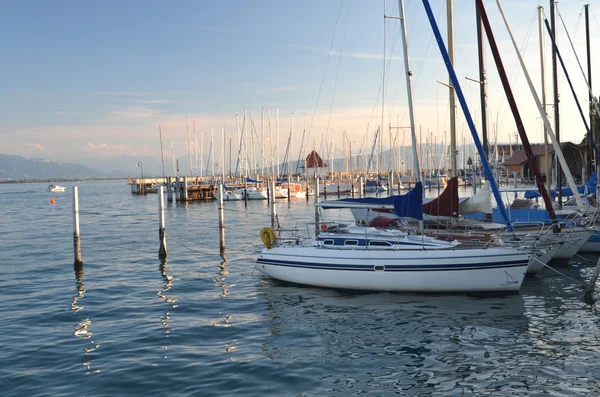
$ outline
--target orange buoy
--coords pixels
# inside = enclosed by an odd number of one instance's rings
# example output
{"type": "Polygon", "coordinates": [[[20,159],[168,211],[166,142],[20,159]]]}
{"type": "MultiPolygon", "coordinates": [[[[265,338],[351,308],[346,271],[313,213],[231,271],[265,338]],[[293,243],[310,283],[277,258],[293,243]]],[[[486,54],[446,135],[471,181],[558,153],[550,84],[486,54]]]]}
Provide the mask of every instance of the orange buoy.
{"type": "Polygon", "coordinates": [[[52,205],[56,203],[55,199],[54,198],[50,198],[49,202],[51,203],[49,204],[53,204],[52,205]]]}

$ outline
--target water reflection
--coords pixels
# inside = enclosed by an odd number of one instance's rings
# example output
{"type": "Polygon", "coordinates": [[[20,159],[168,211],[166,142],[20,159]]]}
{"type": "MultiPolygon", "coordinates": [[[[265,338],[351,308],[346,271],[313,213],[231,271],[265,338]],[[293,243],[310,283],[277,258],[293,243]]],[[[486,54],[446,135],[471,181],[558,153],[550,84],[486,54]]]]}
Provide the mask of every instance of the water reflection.
{"type": "MultiPolygon", "coordinates": [[[[221,296],[223,299],[227,298],[229,292],[229,288],[235,286],[235,284],[227,284],[229,273],[227,266],[228,260],[223,249],[220,254],[222,261],[218,265],[218,271],[214,279],[214,286],[221,288],[221,296]]],[[[234,353],[238,347],[238,339],[233,339],[223,343],[226,353],[234,353]]],[[[218,327],[231,327],[232,317],[231,315],[220,312],[218,313],[224,316],[223,320],[212,325],[218,327]]]]}
{"type": "MultiPolygon", "coordinates": [[[[93,334],[91,330],[92,321],[88,318],[83,318],[74,328],[73,335],[82,340],[89,340],[89,345],[83,348],[86,358],[82,365],[86,368],[86,374],[100,373],[99,369],[93,367],[91,358],[87,356],[97,350],[100,346],[100,345],[91,340],[93,334]]],[[[84,308],[79,301],[85,297],[86,290],[84,286],[83,279],[84,277],[83,264],[75,264],[74,269],[76,281],[76,289],[77,293],[73,296],[73,300],[71,307],[74,313],[79,313],[84,308]]]]}
{"type": "Polygon", "coordinates": [[[529,327],[522,296],[514,295],[498,298],[476,298],[458,295],[432,295],[373,293],[358,293],[293,286],[262,278],[256,289],[264,301],[266,322],[270,333],[263,345],[263,354],[269,358],[294,362],[322,362],[325,367],[335,363],[336,371],[322,379],[326,390],[334,395],[351,395],[367,390],[395,389],[401,394],[413,395],[436,392],[447,395],[471,393],[475,390],[489,392],[510,379],[517,391],[520,386],[527,388],[527,377],[510,371],[521,367],[526,362],[521,353],[530,341],[526,333],[529,327]],[[363,374],[350,379],[340,376],[345,373],[363,374]]]}
{"type": "MultiPolygon", "coordinates": [[[[171,308],[177,308],[178,305],[176,305],[177,298],[172,298],[164,294],[172,288],[174,280],[174,278],[167,273],[168,267],[166,258],[162,258],[160,263],[159,268],[161,275],[164,280],[164,285],[162,289],[157,291],[157,296],[164,302],[170,305],[171,308]]],[[[171,318],[170,315],[170,311],[166,311],[165,314],[160,316],[160,321],[163,327],[163,331],[166,338],[170,338],[169,337],[173,328],[170,325],[171,318]]],[[[168,356],[166,353],[169,347],[166,344],[160,347],[164,350],[164,354],[163,358],[167,360],[168,356]]]]}

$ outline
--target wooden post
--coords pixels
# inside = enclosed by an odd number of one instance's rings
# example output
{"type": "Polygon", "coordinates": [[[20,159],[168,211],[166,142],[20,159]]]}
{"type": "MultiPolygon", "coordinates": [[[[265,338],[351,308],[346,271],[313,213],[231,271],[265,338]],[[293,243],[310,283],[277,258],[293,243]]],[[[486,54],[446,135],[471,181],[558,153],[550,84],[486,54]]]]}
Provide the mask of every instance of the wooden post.
{"type": "Polygon", "coordinates": [[[394,179],[393,172],[390,171],[388,175],[388,187],[390,197],[392,194],[393,196],[394,179]]]}
{"type": "Polygon", "coordinates": [[[159,199],[158,197],[159,205],[159,253],[158,255],[161,260],[167,257],[166,232],[165,224],[164,207],[164,186],[161,185],[159,188],[159,199]]]}
{"type": "Polygon", "coordinates": [[[184,176],[183,179],[183,185],[182,196],[182,200],[186,202],[188,201],[188,197],[187,180],[187,176],[184,176]]]}
{"type": "Polygon", "coordinates": [[[172,182],[172,177],[168,176],[170,177],[167,177],[167,201],[169,202],[173,202],[172,182]]]}
{"type": "MultiPolygon", "coordinates": [[[[247,208],[248,200],[247,183],[247,179],[248,178],[244,177],[244,199],[245,205],[247,208]]],[[[273,199],[275,199],[274,195],[273,194],[273,199]]],[[[274,194],[274,191],[273,192],[274,194]]]]}
{"type": "Polygon", "coordinates": [[[179,177],[178,176],[175,177],[174,192],[174,201],[179,201],[180,199],[179,179],[179,177]]]}
{"type": "MultiPolygon", "coordinates": [[[[271,200],[271,227],[274,231],[275,230],[277,225],[276,218],[276,200],[272,199],[274,200],[271,200]]],[[[275,181],[274,179],[269,183],[268,190],[271,190],[271,197],[274,197],[275,185],[275,181]]]]}
{"type": "Polygon", "coordinates": [[[219,215],[218,215],[220,239],[220,251],[222,255],[225,251],[225,247],[224,216],[224,209],[223,198],[224,194],[223,189],[223,183],[218,183],[218,205],[219,215]]]}
{"type": "Polygon", "coordinates": [[[73,235],[74,247],[74,266],[82,266],[83,264],[81,254],[80,236],[79,221],[79,213],[78,190],[78,186],[73,186],[73,199],[74,231],[73,235]]]}
{"type": "Polygon", "coordinates": [[[319,187],[320,189],[319,182],[319,178],[317,177],[315,177],[315,202],[318,202],[318,199],[320,194],[319,187]]]}
{"type": "Polygon", "coordinates": [[[271,181],[268,177],[267,182],[267,203],[270,204],[272,200],[273,195],[272,197],[270,186],[271,186],[271,181]]]}
{"type": "Polygon", "coordinates": [[[358,179],[358,188],[359,198],[363,198],[363,192],[364,194],[363,187],[363,176],[360,176],[358,179]]]}
{"type": "Polygon", "coordinates": [[[327,197],[327,179],[326,181],[325,179],[323,188],[324,194],[324,198],[326,201],[327,197]]]}
{"type": "Polygon", "coordinates": [[[287,183],[288,181],[288,189],[287,194],[288,202],[292,201],[291,200],[291,176],[288,172],[287,183]]]}

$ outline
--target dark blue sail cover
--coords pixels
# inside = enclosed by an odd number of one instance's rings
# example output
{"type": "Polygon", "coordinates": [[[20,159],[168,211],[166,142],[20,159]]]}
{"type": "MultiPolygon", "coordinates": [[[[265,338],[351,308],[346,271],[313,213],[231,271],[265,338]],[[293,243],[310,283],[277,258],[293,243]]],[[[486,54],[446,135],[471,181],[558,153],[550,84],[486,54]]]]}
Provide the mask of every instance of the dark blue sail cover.
{"type": "Polygon", "coordinates": [[[326,203],[323,203],[322,208],[326,209],[331,208],[340,208],[339,203],[353,203],[377,206],[386,206],[393,205],[395,214],[400,217],[409,217],[419,220],[423,220],[423,190],[421,182],[417,182],[411,191],[403,195],[397,195],[380,198],[371,197],[359,198],[348,198],[337,200],[335,201],[336,205],[332,205],[328,207],[326,203]]]}
{"type": "Polygon", "coordinates": [[[423,220],[423,190],[421,182],[417,182],[411,191],[404,195],[398,195],[392,196],[394,199],[394,211],[397,216],[402,217],[410,217],[419,220],[423,220]]]}

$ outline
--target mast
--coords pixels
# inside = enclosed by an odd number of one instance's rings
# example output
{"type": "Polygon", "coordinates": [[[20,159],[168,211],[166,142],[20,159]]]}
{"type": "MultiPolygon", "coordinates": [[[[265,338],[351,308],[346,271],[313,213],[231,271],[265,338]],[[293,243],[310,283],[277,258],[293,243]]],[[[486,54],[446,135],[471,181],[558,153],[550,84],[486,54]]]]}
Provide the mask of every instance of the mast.
{"type": "Polygon", "coordinates": [[[222,182],[224,185],[225,181],[225,126],[226,125],[222,126],[221,137],[221,158],[222,178],[222,182]]]}
{"type": "Polygon", "coordinates": [[[536,92],[524,62],[505,15],[501,4],[499,0],[496,0],[497,5],[512,42],[513,47],[518,58],[534,100],[543,119],[554,148],[556,157],[565,170],[568,184],[571,189],[577,204],[581,208],[585,208],[571,174],[568,170],[567,164],[559,144],[558,140],[554,134],[552,127],[536,92]]]}
{"type": "MultiPolygon", "coordinates": [[[[455,94],[455,88],[452,84],[452,80],[450,77],[449,82],[449,95],[450,117],[450,138],[451,140],[450,144],[451,166],[451,177],[457,177],[457,165],[456,134],[456,116],[455,109],[456,111],[455,94]]],[[[454,43],[453,20],[453,0],[447,0],[447,24],[448,46],[447,50],[450,64],[454,65],[454,43]]]]}
{"type": "Polygon", "coordinates": [[[264,145],[265,142],[264,137],[264,106],[261,110],[261,146],[262,150],[261,163],[261,179],[264,179],[264,156],[265,158],[264,145]]]}
{"type": "MultiPolygon", "coordinates": [[[[403,45],[403,56],[405,63],[405,74],[409,111],[409,115],[411,134],[412,145],[414,157],[414,164],[416,175],[415,182],[416,186],[420,181],[420,174],[419,163],[417,155],[416,136],[414,115],[413,98],[412,75],[410,64],[410,59],[406,27],[404,1],[403,0],[399,0],[399,7],[402,39],[403,45]]],[[[423,231],[423,221],[419,219],[419,227],[422,234],[423,231]]],[[[393,192],[393,187],[389,185],[390,192],[393,192]]],[[[424,195],[424,189],[422,193],[424,195]]]]}
{"type": "Polygon", "coordinates": [[[496,201],[500,212],[505,220],[509,230],[513,232],[513,229],[501,196],[491,170],[482,146],[472,118],[470,113],[458,79],[454,70],[448,53],[446,49],[432,10],[428,0],[422,0],[435,37],[440,51],[454,87],[471,133],[479,154],[482,160],[482,164],[496,201]]]}
{"type": "MultiPolygon", "coordinates": [[[[553,45],[552,54],[552,64],[553,86],[554,101],[555,135],[557,141],[560,146],[560,121],[559,106],[558,77],[557,58],[555,48],[553,45]]],[[[558,202],[559,208],[562,208],[562,175],[560,163],[558,161],[556,167],[558,202]]],[[[550,0],[551,28],[552,31],[551,36],[553,41],[556,41],[555,9],[554,0],[550,0]]]]}
{"type": "MultiPolygon", "coordinates": [[[[591,62],[591,52],[589,24],[589,3],[584,6],[585,10],[586,40],[587,67],[588,83],[591,88],[592,85],[591,62]]],[[[589,142],[590,147],[589,151],[590,155],[590,158],[588,162],[588,174],[590,177],[594,169],[597,164],[598,159],[595,153],[592,149],[592,142],[589,142]]],[[[594,136],[594,114],[593,109],[591,105],[593,102],[593,97],[592,92],[590,89],[588,95],[589,104],[590,104],[589,108],[590,128],[592,132],[592,136],[596,141],[597,137],[594,136]]]]}
{"type": "Polygon", "coordinates": [[[190,172],[190,176],[191,178],[193,174],[192,165],[191,149],[190,140],[190,136],[189,132],[188,119],[186,115],[186,124],[187,144],[189,160],[190,172]]]}
{"type": "MultiPolygon", "coordinates": [[[[476,6],[477,33],[478,49],[479,72],[480,92],[481,116],[481,126],[483,145],[484,152],[489,158],[488,128],[487,130],[487,84],[485,62],[485,43],[483,39],[483,30],[479,8],[476,6]]],[[[476,179],[474,176],[474,189],[476,189],[476,179]]]]}
{"type": "MultiPolygon", "coordinates": [[[[540,46],[541,90],[542,100],[542,104],[545,113],[546,106],[545,69],[544,50],[543,46],[544,42],[543,40],[544,36],[543,31],[543,24],[542,20],[543,8],[541,5],[538,8],[539,36],[540,46]]],[[[551,191],[551,162],[548,149],[548,134],[547,130],[544,124],[544,150],[546,181],[546,187],[547,191],[551,191]]]]}
{"type": "Polygon", "coordinates": [[[507,75],[501,59],[495,39],[483,4],[483,0],[476,0],[480,16],[487,35],[490,46],[507,99],[515,120],[516,125],[528,160],[535,177],[537,187],[543,197],[546,209],[550,216],[554,225],[557,226],[556,214],[552,205],[551,199],[544,185],[540,171],[537,165],[535,157],[527,136],[521,116],[513,95],[507,75]]]}
{"type": "MultiPolygon", "coordinates": [[[[595,153],[597,153],[597,148],[594,140],[591,131],[576,94],[572,83],[570,78],[567,72],[566,67],[564,61],[554,40],[552,40],[553,48],[557,55],[566,78],[572,93],[579,112],[582,119],[588,135],[589,145],[591,146],[595,153]]],[[[546,27],[550,35],[550,27],[546,18],[545,23],[546,27]]]]}

